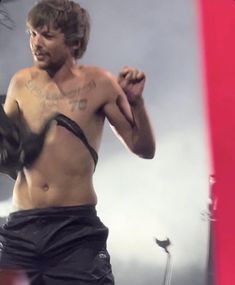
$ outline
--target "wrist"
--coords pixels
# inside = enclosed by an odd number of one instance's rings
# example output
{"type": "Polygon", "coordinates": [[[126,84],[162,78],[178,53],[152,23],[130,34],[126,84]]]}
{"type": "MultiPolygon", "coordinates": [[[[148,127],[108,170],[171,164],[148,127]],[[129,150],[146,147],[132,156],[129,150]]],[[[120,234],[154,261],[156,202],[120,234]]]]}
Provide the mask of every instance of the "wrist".
{"type": "Polygon", "coordinates": [[[129,103],[132,109],[133,108],[137,108],[145,106],[144,105],[144,100],[142,96],[138,96],[140,97],[130,102],[129,100],[129,103]]]}

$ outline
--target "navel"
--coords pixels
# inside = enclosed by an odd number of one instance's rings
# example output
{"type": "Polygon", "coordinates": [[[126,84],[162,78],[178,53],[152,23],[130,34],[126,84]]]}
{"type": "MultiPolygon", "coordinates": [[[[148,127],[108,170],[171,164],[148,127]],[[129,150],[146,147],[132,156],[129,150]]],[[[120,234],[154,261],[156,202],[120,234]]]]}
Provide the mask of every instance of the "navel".
{"type": "Polygon", "coordinates": [[[44,184],[42,187],[42,190],[46,192],[49,190],[49,185],[48,184],[44,184]]]}

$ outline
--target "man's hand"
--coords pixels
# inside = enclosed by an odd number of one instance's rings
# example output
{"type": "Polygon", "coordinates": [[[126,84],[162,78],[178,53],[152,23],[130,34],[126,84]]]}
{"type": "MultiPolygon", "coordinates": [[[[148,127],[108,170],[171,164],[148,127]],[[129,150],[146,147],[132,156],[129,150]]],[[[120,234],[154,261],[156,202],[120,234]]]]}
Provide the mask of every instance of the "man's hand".
{"type": "Polygon", "coordinates": [[[45,122],[39,133],[34,133],[30,131],[26,132],[24,126],[17,126],[15,122],[10,118],[6,114],[4,110],[2,105],[0,103],[0,173],[5,173],[10,174],[13,178],[13,172],[16,179],[16,173],[21,170],[25,167],[30,167],[38,157],[42,150],[46,136],[49,130],[53,124],[57,114],[54,115],[45,122]]]}
{"type": "Polygon", "coordinates": [[[145,73],[135,68],[128,67],[124,67],[121,71],[118,76],[118,82],[122,88],[126,95],[130,105],[133,106],[137,105],[142,99],[142,93],[144,88],[145,82],[145,73]]]}

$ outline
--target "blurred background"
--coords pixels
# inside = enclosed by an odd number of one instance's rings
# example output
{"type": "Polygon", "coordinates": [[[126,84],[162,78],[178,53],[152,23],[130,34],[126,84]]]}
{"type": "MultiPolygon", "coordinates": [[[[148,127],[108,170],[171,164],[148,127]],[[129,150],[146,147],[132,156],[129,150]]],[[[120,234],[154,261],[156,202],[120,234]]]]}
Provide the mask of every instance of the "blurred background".
{"type": "MultiPolygon", "coordinates": [[[[98,198],[97,210],[101,219],[110,229],[108,245],[117,285],[149,285],[162,284],[167,258],[166,252],[155,243],[155,238],[162,240],[169,238],[171,242],[169,249],[172,257],[172,285],[206,285],[206,275],[208,258],[209,228],[207,216],[209,189],[209,162],[200,70],[200,57],[197,24],[197,6],[194,0],[165,1],[161,0],[134,1],[104,0],[95,1],[89,0],[79,1],[89,11],[92,22],[91,36],[87,51],[81,62],[102,67],[117,75],[123,65],[134,66],[144,70],[147,76],[147,80],[144,95],[147,108],[152,121],[157,142],[156,157],[152,160],[144,160],[134,156],[118,141],[107,124],[105,129],[99,162],[94,177],[94,182],[98,198]]],[[[32,64],[25,27],[26,14],[35,1],[31,0],[1,0],[0,5],[0,94],[5,94],[11,77],[17,70],[32,64]]],[[[0,215],[3,219],[11,210],[11,198],[13,181],[3,174],[0,178],[0,215]]]]}

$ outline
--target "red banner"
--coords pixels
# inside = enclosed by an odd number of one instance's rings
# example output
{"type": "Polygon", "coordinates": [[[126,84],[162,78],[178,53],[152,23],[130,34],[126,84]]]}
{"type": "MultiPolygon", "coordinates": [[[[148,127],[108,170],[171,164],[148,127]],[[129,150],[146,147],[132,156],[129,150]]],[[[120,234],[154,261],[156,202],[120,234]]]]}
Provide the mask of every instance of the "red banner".
{"type": "Polygon", "coordinates": [[[211,143],[211,147],[212,171],[215,176],[215,183],[213,187],[213,204],[217,203],[217,209],[215,213],[215,221],[212,228],[214,261],[215,277],[215,285],[231,285],[235,284],[235,1],[231,0],[198,0],[201,30],[203,62],[204,70],[203,69],[205,88],[205,98],[208,117],[209,134],[211,143]]]}

